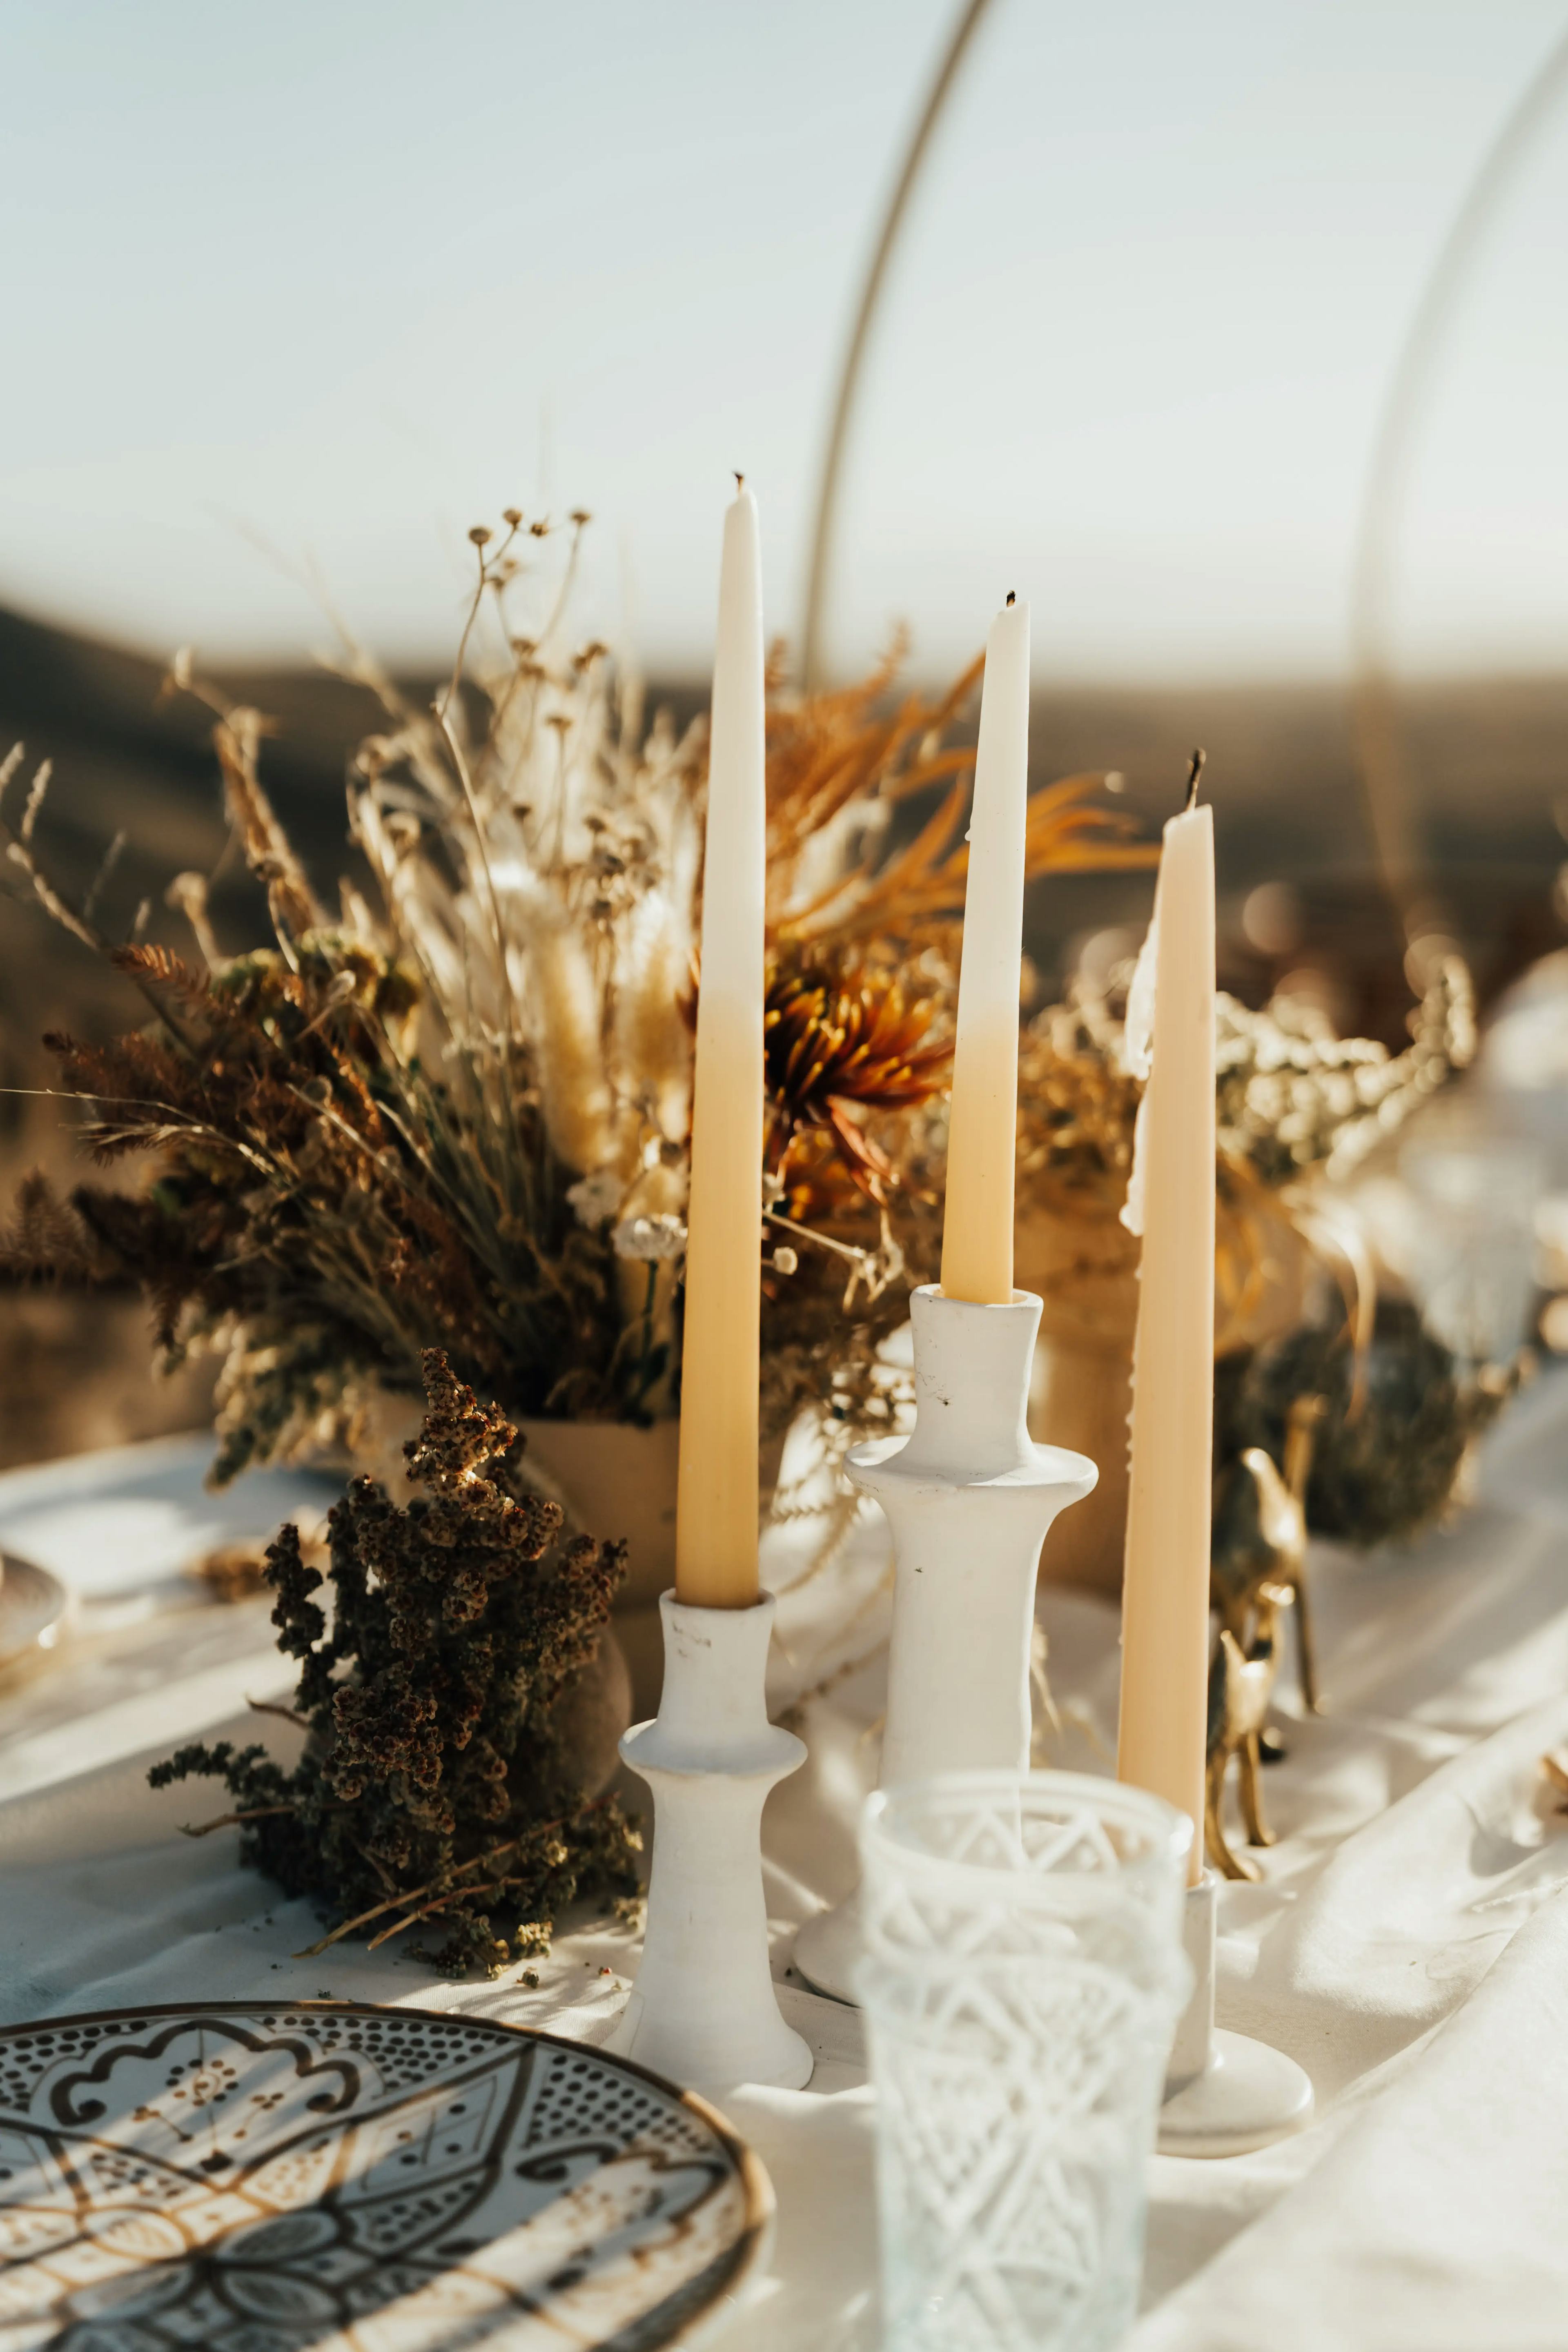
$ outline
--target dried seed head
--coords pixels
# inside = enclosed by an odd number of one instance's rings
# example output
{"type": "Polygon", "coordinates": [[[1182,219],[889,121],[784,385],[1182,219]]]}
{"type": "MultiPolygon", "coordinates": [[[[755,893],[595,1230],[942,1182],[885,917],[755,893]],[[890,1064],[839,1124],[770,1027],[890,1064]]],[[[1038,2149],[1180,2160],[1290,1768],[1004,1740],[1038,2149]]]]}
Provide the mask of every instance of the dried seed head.
{"type": "Polygon", "coordinates": [[[470,528],[468,535],[470,541],[477,547],[483,548],[491,539],[492,533],[488,526],[477,525],[470,528]]]}
{"type": "Polygon", "coordinates": [[[523,519],[521,509],[516,507],[509,507],[502,510],[502,519],[513,530],[521,526],[523,519]]]}

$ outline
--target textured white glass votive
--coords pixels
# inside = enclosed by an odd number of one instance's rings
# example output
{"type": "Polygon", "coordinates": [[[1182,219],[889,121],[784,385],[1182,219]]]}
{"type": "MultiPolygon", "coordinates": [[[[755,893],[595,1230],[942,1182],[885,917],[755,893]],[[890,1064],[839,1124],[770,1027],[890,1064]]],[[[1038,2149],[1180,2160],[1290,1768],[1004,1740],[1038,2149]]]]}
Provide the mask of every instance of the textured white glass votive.
{"type": "Polygon", "coordinates": [[[885,2352],[1101,2352],[1119,2339],[1133,2316],[1142,2253],[1145,2182],[1173,2026],[1191,1985],[1181,1934],[1190,1822],[1146,1792],[1081,1774],[990,1772],[950,1774],[876,1793],[862,1817],[863,1950],[858,1971],[876,2091],[885,2352]]]}

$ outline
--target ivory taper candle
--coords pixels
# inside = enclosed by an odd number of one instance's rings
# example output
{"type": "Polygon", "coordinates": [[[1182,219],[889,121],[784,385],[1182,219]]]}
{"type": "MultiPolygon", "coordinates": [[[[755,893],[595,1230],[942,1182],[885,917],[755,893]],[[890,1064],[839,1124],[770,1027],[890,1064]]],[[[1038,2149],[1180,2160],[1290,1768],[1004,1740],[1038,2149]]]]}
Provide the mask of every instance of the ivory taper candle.
{"type": "Polygon", "coordinates": [[[1013,1296],[1013,1242],[1019,1008],[1027,783],[1029,609],[1011,597],[993,623],[987,639],[971,824],[949,1128],[941,1285],[947,1296],[984,1304],[1006,1304],[1013,1296]]]}
{"type": "MultiPolygon", "coordinates": [[[[1128,1057],[1147,1073],[1124,1222],[1143,1235],[1131,1422],[1131,1476],[1123,1590],[1118,1777],[1165,1798],[1194,1821],[1192,1878],[1201,1875],[1208,1659],[1215,1196],[1215,915],[1212,811],[1191,805],[1165,825],[1153,919],[1129,1000],[1128,1057]]],[[[1196,756],[1189,791],[1194,793],[1200,756],[1196,756]]]]}
{"type": "Polygon", "coordinates": [[[761,1192],[763,1107],[763,900],[765,856],[764,663],[758,519],[754,499],[742,483],[725,518],[712,691],[700,981],[695,1052],[679,1457],[675,1593],[686,1604],[747,1607],[758,1601],[758,1446],[761,1192]]]}

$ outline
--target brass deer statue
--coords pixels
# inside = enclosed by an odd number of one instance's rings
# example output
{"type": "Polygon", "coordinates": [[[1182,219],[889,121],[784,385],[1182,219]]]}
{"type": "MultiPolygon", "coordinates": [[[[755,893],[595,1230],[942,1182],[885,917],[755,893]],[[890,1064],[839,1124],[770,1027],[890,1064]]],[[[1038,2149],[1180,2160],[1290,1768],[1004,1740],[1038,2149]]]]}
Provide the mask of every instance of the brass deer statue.
{"type": "Polygon", "coordinates": [[[1222,1626],[1210,1673],[1205,1787],[1205,1842],[1211,1861],[1228,1878],[1257,1879],[1258,1865],[1230,1849],[1224,1828],[1224,1794],[1231,1759],[1237,1758],[1243,1818],[1249,1844],[1265,1847],[1276,1842],[1263,1814],[1258,1773],[1264,1752],[1264,1725],[1279,1671],[1279,1622],[1281,1610],[1294,1607],[1303,1701],[1310,1712],[1321,1712],[1305,1579],[1307,1536],[1305,1500],[1317,1425],[1326,1408],[1322,1399],[1311,1396],[1296,1399],[1288,1415],[1283,1475],[1262,1448],[1248,1448],[1239,1459],[1256,1489],[1258,1540],[1243,1554],[1243,1574],[1215,1582],[1222,1626]]]}
{"type": "Polygon", "coordinates": [[[1237,1757],[1241,1810],[1248,1844],[1266,1848],[1277,1842],[1263,1815],[1259,1780],[1260,1738],[1278,1673],[1278,1622],[1279,1611],[1289,1606],[1292,1596],[1288,1587],[1267,1580],[1257,1588],[1253,1599],[1254,1628],[1245,1652],[1229,1627],[1223,1625],[1210,1671],[1205,1804],[1205,1843],[1210,1862],[1228,1879],[1258,1880],[1261,1870],[1249,1855],[1235,1853],[1227,1842],[1224,1819],[1225,1787],[1232,1757],[1237,1757]]]}

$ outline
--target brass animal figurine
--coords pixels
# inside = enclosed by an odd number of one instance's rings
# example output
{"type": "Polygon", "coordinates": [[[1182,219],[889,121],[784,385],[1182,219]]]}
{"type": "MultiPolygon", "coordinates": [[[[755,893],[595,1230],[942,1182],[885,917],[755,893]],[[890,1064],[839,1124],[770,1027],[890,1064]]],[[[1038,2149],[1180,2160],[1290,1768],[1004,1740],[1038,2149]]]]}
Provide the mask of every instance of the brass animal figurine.
{"type": "Polygon", "coordinates": [[[1307,1540],[1305,1500],[1318,1423],[1327,1408],[1322,1398],[1306,1395],[1294,1401],[1288,1417],[1282,1472],[1262,1448],[1247,1448],[1237,1465],[1251,1478],[1256,1496],[1257,1528],[1216,1570],[1215,1584],[1222,1627],[1210,1674],[1205,1788],[1205,1843],[1211,1862],[1228,1878],[1257,1879],[1258,1864],[1230,1849],[1224,1824],[1224,1797],[1231,1757],[1237,1757],[1243,1819],[1249,1844],[1265,1847],[1276,1842],[1263,1815],[1258,1769],[1283,1752],[1264,1726],[1279,1669],[1279,1612],[1293,1607],[1302,1699],[1310,1712],[1321,1713],[1305,1578],[1307,1540]]]}
{"type": "Polygon", "coordinates": [[[1228,1879],[1258,1880],[1261,1871],[1247,1854],[1236,1854],[1227,1842],[1224,1819],[1225,1787],[1232,1757],[1237,1758],[1240,1804],[1248,1843],[1264,1848],[1277,1842],[1263,1814],[1259,1778],[1261,1734],[1279,1671],[1278,1633],[1279,1612],[1291,1606],[1292,1593],[1287,1586],[1266,1579],[1252,1595],[1253,1629],[1245,1650],[1228,1625],[1222,1627],[1210,1671],[1205,1802],[1205,1843],[1210,1861],[1228,1879]]]}
{"type": "Polygon", "coordinates": [[[1255,1592],[1264,1578],[1287,1589],[1295,1603],[1298,1660],[1302,1700],[1308,1713],[1322,1714],[1305,1570],[1308,1538],[1305,1507],[1318,1424],[1328,1409],[1323,1398],[1307,1394],[1293,1401],[1287,1420],[1282,1472],[1262,1448],[1247,1448],[1239,1462],[1252,1478],[1257,1498],[1258,1539],[1227,1579],[1215,1578],[1215,1596],[1222,1620],[1245,1653],[1255,1592]]]}

